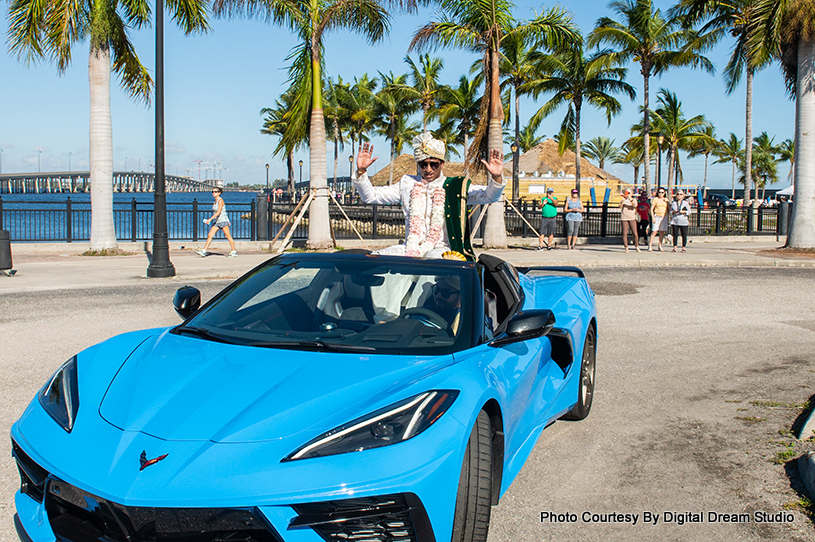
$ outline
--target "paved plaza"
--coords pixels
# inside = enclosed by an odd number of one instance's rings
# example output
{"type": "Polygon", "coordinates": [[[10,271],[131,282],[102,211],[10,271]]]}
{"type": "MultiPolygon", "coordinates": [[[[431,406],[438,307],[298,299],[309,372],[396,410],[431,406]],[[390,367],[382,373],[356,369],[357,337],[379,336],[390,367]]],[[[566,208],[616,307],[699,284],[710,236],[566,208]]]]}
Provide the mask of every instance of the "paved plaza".
{"type": "MultiPolygon", "coordinates": [[[[493,512],[489,542],[569,540],[800,541],[815,539],[814,527],[802,508],[795,458],[815,448],[815,442],[798,442],[789,432],[799,421],[804,402],[814,399],[812,382],[815,371],[815,259],[776,252],[781,243],[765,238],[690,243],[687,254],[623,252],[621,245],[584,244],[577,250],[536,251],[528,246],[493,252],[519,266],[578,265],[597,294],[599,324],[597,386],[592,414],[582,422],[556,422],[543,433],[524,468],[493,512]],[[710,513],[730,515],[765,513],[782,521],[754,522],[707,521],[710,513]],[[645,511],[660,516],[656,526],[645,521],[645,511]],[[703,522],[692,520],[702,512],[703,522]]],[[[132,255],[109,257],[79,257],[86,245],[13,245],[15,277],[0,277],[0,336],[4,337],[0,366],[0,433],[6,435],[4,453],[0,454],[0,541],[15,542],[13,494],[20,482],[9,449],[8,430],[49,375],[72,354],[124,331],[180,323],[170,304],[175,288],[188,283],[200,288],[206,302],[233,279],[270,257],[260,244],[238,245],[239,258],[228,259],[226,246],[215,245],[216,254],[203,259],[174,241],[170,255],[178,275],[171,279],[145,279],[148,256],[142,245],[123,245],[132,255]]]]}

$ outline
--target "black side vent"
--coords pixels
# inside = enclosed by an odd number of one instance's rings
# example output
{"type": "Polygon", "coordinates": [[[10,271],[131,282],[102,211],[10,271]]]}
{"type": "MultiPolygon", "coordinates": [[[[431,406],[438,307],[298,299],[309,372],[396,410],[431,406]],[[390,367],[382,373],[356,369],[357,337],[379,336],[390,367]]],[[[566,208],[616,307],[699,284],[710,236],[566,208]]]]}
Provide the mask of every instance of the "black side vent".
{"type": "Polygon", "coordinates": [[[551,344],[552,354],[552,358],[565,373],[574,360],[574,356],[571,338],[568,332],[560,328],[553,328],[548,334],[551,344]]]}
{"type": "Polygon", "coordinates": [[[12,438],[12,455],[15,459],[17,464],[21,480],[21,492],[31,497],[38,502],[42,502],[44,494],[45,482],[49,473],[32,460],[28,455],[24,452],[12,438]]]}
{"type": "Polygon", "coordinates": [[[289,529],[310,527],[327,542],[435,542],[435,538],[426,512],[419,498],[413,494],[409,493],[295,505],[293,507],[299,516],[290,522],[289,529]]]}
{"type": "Polygon", "coordinates": [[[124,506],[91,494],[55,478],[50,478],[47,483],[45,505],[48,518],[57,542],[266,542],[283,542],[275,530],[255,508],[161,508],[124,506]]]}

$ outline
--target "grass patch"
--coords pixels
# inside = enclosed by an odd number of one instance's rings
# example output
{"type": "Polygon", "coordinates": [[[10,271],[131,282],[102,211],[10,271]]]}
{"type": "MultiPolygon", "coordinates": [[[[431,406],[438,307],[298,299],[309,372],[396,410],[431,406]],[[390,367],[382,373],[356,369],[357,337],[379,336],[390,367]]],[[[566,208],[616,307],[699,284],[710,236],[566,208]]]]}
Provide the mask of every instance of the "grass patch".
{"type": "Polygon", "coordinates": [[[754,406],[770,408],[800,409],[805,407],[809,402],[802,404],[786,403],[782,403],[774,401],[758,401],[750,401],[750,404],[754,406]]]}
{"type": "Polygon", "coordinates": [[[119,248],[112,248],[114,249],[91,250],[86,251],[81,254],[83,256],[125,256],[132,255],[135,253],[125,251],[119,248]]]}
{"type": "Polygon", "coordinates": [[[739,416],[735,418],[735,419],[739,420],[751,425],[766,421],[765,419],[759,417],[751,416],[739,416]]]}
{"type": "Polygon", "coordinates": [[[796,452],[795,452],[793,444],[786,444],[786,449],[781,451],[777,452],[772,462],[779,465],[784,464],[795,456],[796,452]]]}

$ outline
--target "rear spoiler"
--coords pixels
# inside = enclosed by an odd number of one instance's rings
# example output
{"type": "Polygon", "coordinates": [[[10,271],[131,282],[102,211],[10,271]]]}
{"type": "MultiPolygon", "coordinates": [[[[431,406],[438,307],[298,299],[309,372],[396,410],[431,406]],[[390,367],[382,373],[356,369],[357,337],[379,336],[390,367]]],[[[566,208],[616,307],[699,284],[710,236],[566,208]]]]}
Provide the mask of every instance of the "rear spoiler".
{"type": "Polygon", "coordinates": [[[574,273],[580,278],[586,278],[583,272],[580,268],[572,266],[534,266],[532,267],[516,267],[517,271],[521,273],[526,274],[531,271],[552,271],[574,273]]]}

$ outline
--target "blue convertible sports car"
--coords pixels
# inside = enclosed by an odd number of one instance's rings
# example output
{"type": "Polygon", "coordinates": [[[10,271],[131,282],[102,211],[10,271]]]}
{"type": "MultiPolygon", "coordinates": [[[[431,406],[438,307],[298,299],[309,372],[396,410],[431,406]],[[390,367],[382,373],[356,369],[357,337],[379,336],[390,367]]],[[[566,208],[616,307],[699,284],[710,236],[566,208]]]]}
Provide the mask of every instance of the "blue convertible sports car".
{"type": "Polygon", "coordinates": [[[87,349],[67,361],[43,387],[11,430],[12,445],[21,478],[14,521],[22,541],[198,542],[441,541],[484,541],[491,510],[521,469],[543,429],[558,418],[581,419],[588,415],[593,397],[597,330],[594,294],[578,268],[533,268],[520,271],[494,256],[482,255],[478,262],[414,259],[345,252],[330,254],[289,254],[274,258],[249,272],[203,306],[194,287],[180,288],[173,303],[185,321],[176,327],[127,333],[87,349]]]}

